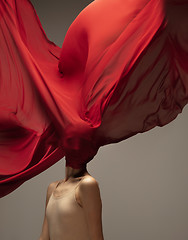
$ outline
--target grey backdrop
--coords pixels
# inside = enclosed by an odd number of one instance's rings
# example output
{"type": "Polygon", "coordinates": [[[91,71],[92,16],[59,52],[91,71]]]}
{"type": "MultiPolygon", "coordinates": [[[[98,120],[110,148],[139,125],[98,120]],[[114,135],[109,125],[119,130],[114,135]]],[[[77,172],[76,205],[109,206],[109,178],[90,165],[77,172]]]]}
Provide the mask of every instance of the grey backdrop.
{"type": "MultiPolygon", "coordinates": [[[[188,164],[188,129],[187,125],[188,115],[188,107],[186,107],[181,115],[178,116],[175,121],[164,127],[157,127],[143,134],[139,134],[118,144],[113,144],[101,148],[95,158],[88,165],[89,172],[96,178],[99,183],[103,205],[103,231],[105,240],[188,240],[188,164]]],[[[64,158],[46,171],[23,184],[20,188],[4,198],[0,199],[0,240],[38,240],[41,231],[44,213],[46,189],[50,182],[64,178],[64,158]]],[[[46,0],[32,0],[44,28],[49,38],[61,47],[66,32],[71,23],[80,11],[91,1],[81,0],[58,1],[46,0]]]]}

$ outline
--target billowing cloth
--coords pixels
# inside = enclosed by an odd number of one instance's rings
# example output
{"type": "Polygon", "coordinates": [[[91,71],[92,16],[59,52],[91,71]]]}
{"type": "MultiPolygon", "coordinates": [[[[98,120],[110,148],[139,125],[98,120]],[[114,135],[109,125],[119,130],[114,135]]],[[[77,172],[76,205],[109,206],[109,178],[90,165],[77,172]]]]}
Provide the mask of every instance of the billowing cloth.
{"type": "Polygon", "coordinates": [[[138,133],[145,132],[157,126],[164,126],[176,118],[188,101],[188,0],[96,0],[83,9],[68,29],[61,49],[47,38],[35,11],[29,0],[0,0],[0,6],[0,193],[1,197],[11,192],[27,180],[42,172],[65,156],[67,166],[78,168],[87,163],[94,157],[100,146],[124,140],[138,133]]]}

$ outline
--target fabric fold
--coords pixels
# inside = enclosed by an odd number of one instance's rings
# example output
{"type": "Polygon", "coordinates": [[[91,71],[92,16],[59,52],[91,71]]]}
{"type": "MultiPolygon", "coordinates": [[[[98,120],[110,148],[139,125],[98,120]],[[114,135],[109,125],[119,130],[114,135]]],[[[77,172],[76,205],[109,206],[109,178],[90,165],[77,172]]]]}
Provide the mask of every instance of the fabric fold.
{"type": "Polygon", "coordinates": [[[161,127],[174,120],[188,102],[188,0],[182,0],[104,0],[94,1],[81,11],[69,28],[67,32],[61,49],[47,38],[34,8],[28,0],[1,0],[0,5],[0,197],[7,195],[26,181],[45,170],[65,156],[67,165],[78,169],[93,159],[100,147],[107,144],[119,142],[139,133],[145,132],[157,126],[161,127]]]}

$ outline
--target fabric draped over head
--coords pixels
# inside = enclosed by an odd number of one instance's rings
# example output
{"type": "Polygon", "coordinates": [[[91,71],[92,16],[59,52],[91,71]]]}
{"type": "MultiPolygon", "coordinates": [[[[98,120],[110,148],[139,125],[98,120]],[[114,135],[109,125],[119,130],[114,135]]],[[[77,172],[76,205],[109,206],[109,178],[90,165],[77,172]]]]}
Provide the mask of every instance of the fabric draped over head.
{"type": "Polygon", "coordinates": [[[176,118],[188,101],[188,0],[102,0],[94,1],[84,8],[71,25],[67,32],[61,49],[47,38],[39,19],[31,3],[27,0],[1,0],[0,5],[0,197],[4,196],[11,192],[24,182],[45,170],[65,156],[67,165],[77,169],[90,161],[96,154],[100,146],[124,140],[138,133],[145,132],[157,126],[164,126],[176,118]]]}

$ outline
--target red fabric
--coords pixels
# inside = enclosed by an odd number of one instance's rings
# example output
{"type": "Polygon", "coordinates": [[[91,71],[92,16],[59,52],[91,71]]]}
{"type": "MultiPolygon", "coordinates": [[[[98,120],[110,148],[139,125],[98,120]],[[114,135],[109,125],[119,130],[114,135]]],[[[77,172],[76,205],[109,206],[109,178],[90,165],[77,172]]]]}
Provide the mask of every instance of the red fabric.
{"type": "Polygon", "coordinates": [[[156,126],[163,126],[176,118],[188,101],[188,0],[136,0],[132,1],[124,0],[97,0],[88,5],[77,17],[71,25],[65,37],[62,48],[49,41],[44,32],[34,9],[29,0],[1,0],[0,5],[0,164],[0,193],[1,197],[11,192],[23,183],[46,169],[66,155],[66,165],[78,168],[92,159],[100,146],[121,141],[139,133],[145,132],[156,126]]]}

